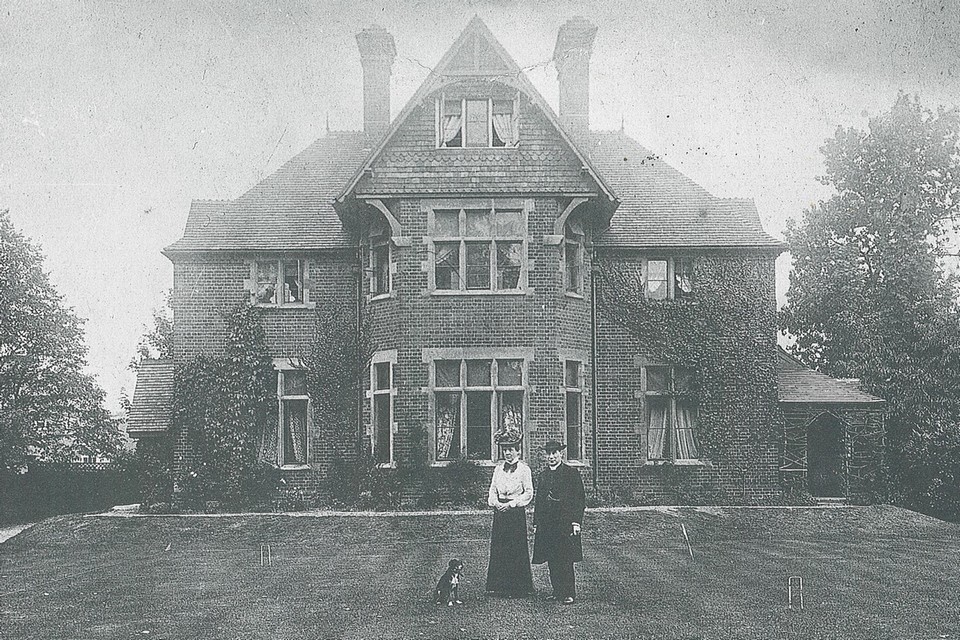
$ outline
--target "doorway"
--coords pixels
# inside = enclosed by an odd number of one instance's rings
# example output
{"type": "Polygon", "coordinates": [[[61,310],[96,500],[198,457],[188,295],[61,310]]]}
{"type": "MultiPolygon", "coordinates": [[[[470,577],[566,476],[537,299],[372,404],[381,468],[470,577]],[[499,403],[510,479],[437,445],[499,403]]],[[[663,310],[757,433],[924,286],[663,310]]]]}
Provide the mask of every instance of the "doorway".
{"type": "Polygon", "coordinates": [[[833,414],[825,412],[812,421],[807,428],[807,480],[810,494],[820,497],[845,497],[845,465],[844,460],[845,424],[833,414]]]}

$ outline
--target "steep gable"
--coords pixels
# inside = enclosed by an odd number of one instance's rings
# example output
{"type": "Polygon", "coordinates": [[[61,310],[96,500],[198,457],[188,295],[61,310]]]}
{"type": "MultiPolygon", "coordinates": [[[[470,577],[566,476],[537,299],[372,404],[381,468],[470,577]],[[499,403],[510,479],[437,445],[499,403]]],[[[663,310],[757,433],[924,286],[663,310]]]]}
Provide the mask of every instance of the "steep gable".
{"type": "Polygon", "coordinates": [[[481,20],[474,17],[401,112],[382,141],[355,175],[337,201],[342,203],[355,196],[381,196],[406,194],[495,193],[562,193],[576,195],[598,195],[615,207],[614,194],[560,125],[554,112],[481,20]],[[437,148],[437,99],[445,95],[464,97],[516,98],[516,113],[519,118],[519,145],[506,148],[477,147],[437,148]]]}

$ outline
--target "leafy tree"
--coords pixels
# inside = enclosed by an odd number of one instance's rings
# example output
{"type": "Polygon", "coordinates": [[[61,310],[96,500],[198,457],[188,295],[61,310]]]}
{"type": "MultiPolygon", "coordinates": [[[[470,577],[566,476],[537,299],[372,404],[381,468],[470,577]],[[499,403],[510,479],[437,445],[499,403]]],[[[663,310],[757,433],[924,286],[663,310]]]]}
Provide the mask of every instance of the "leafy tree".
{"type": "Polygon", "coordinates": [[[91,376],[84,374],[86,348],[83,342],[82,320],[66,307],[42,268],[43,257],[37,247],[15,229],[6,210],[0,213],[0,469],[21,469],[32,456],[50,460],[67,460],[75,454],[115,453],[119,440],[119,430],[103,406],[104,394],[91,376]]]}
{"type": "Polygon", "coordinates": [[[792,351],[803,361],[833,376],[859,378],[867,391],[888,400],[887,447],[890,469],[915,499],[930,487],[917,465],[923,451],[954,440],[960,417],[960,339],[955,279],[942,268],[960,215],[960,118],[956,109],[927,110],[916,98],[901,94],[889,112],[870,120],[868,131],[843,127],[822,147],[827,173],[819,180],[835,188],[837,193],[807,210],[801,223],[789,225],[786,234],[793,260],[788,303],[780,315],[780,328],[797,339],[792,351]]]}
{"type": "Polygon", "coordinates": [[[166,295],[163,308],[155,308],[152,313],[153,325],[140,339],[137,349],[137,359],[132,363],[133,369],[144,359],[173,359],[174,332],[171,300],[173,291],[169,290],[166,295]]]}

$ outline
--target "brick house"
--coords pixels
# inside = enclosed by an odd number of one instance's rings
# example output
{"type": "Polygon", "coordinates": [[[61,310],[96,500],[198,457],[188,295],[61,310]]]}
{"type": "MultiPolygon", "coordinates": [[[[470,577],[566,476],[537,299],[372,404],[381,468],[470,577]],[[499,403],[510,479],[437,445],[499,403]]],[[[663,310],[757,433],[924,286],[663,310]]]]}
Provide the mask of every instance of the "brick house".
{"type": "MultiPolygon", "coordinates": [[[[338,454],[313,420],[298,361],[308,345],[317,308],[358,312],[370,322],[372,356],[357,437],[385,470],[418,453],[438,467],[462,457],[487,465],[498,460],[497,432],[512,428],[522,430],[524,453],[536,466],[539,447],[550,438],[567,442],[567,458],[600,488],[627,487],[663,499],[678,482],[756,499],[777,492],[784,473],[806,474],[806,455],[796,453],[796,435],[819,416],[816,403],[803,405],[804,380],[791,387],[792,416],[792,449],[786,448],[778,374],[784,363],[776,347],[774,261],[785,247],[764,231],[752,201],[716,198],[621,132],[589,129],[589,66],[596,27],[577,17],[561,27],[554,52],[561,87],[557,115],[482,21],[474,17],[395,119],[390,118],[390,74],[396,51],[392,35],[375,26],[357,35],[363,71],[364,132],[329,132],[246,193],[231,201],[193,201],[182,238],[163,251],[174,264],[174,362],[149,362],[140,369],[130,430],[135,437],[171,437],[168,415],[174,366],[200,354],[223,354],[225,314],[244,298],[259,306],[277,371],[279,418],[271,458],[293,482],[305,482],[338,454]],[[600,282],[605,269],[631,273],[641,316],[645,307],[696,319],[701,296],[711,279],[730,272],[751,291],[739,335],[719,336],[734,357],[749,342],[751,376],[717,380],[707,409],[693,392],[704,372],[649,349],[641,333],[605,312],[600,282]],[[727,457],[721,462],[704,454],[705,433],[725,433],[727,457]],[[741,440],[753,453],[737,457],[741,440]]],[[[877,398],[856,397],[856,410],[878,417],[877,398]]],[[[830,416],[843,416],[845,399],[840,393],[829,407],[830,416]]],[[[179,441],[177,459],[190,454],[179,441]]]]}

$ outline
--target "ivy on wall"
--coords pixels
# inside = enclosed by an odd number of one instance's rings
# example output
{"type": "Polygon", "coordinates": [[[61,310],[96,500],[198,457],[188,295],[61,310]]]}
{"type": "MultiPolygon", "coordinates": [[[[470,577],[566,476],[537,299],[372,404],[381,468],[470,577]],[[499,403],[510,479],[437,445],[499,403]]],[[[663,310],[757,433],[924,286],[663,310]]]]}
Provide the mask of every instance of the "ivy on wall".
{"type": "Polygon", "coordinates": [[[773,273],[772,258],[755,255],[722,254],[701,256],[695,260],[694,272],[695,292],[691,299],[655,301],[645,299],[640,260],[635,254],[605,252],[597,256],[598,290],[598,310],[602,317],[625,329],[636,341],[640,354],[658,362],[692,368],[695,372],[693,394],[698,402],[698,440],[702,457],[711,461],[716,467],[741,475],[756,472],[762,456],[776,440],[777,418],[776,355],[776,312],[772,284],[773,273]]]}
{"type": "Polygon", "coordinates": [[[192,454],[184,462],[175,480],[180,491],[178,500],[188,505],[213,501],[234,507],[251,506],[268,501],[277,486],[277,470],[260,455],[270,440],[276,438],[277,420],[276,376],[267,348],[259,310],[245,303],[232,310],[227,319],[226,355],[215,358],[197,356],[178,368],[174,387],[172,421],[175,433],[185,434],[192,454]]]}

